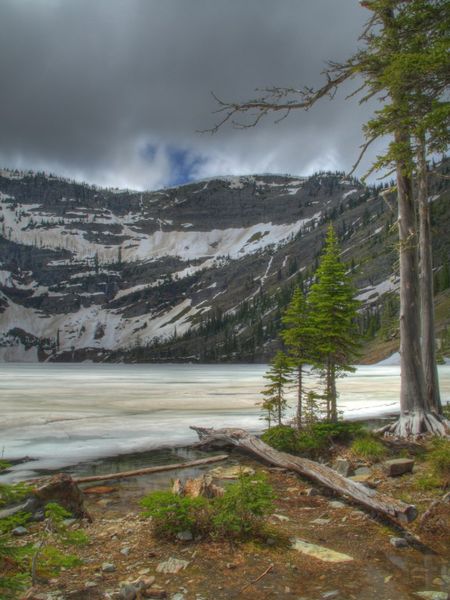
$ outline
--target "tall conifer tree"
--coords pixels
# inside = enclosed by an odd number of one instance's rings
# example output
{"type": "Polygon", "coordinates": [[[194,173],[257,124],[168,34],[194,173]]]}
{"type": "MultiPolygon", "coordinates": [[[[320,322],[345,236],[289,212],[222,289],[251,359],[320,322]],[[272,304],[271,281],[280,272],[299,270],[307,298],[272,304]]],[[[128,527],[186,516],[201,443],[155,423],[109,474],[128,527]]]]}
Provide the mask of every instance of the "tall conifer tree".
{"type": "Polygon", "coordinates": [[[302,405],[303,407],[304,386],[303,382],[304,378],[303,368],[307,362],[311,360],[313,349],[313,333],[310,325],[307,307],[307,303],[303,292],[300,287],[297,287],[287,308],[282,318],[282,322],[285,327],[281,332],[281,336],[285,345],[288,349],[289,355],[296,370],[297,388],[297,399],[296,422],[298,430],[302,427],[303,415],[302,405]]]}
{"type": "Polygon", "coordinates": [[[292,369],[288,357],[281,351],[279,350],[271,362],[268,370],[264,376],[269,382],[261,393],[266,397],[262,404],[262,408],[267,412],[267,420],[270,428],[272,419],[277,421],[278,425],[282,425],[282,419],[285,413],[287,405],[287,401],[285,395],[286,391],[286,387],[292,383],[292,369]]]}
{"type": "Polygon", "coordinates": [[[351,284],[346,265],[340,260],[340,248],[333,228],[330,224],[327,234],[325,247],[316,274],[315,281],[311,287],[308,299],[310,310],[311,327],[315,329],[315,350],[313,360],[314,365],[325,374],[325,394],[327,405],[327,418],[333,421],[338,419],[336,378],[354,370],[350,363],[357,353],[358,345],[357,310],[359,303],[355,300],[353,288],[351,284]]]}

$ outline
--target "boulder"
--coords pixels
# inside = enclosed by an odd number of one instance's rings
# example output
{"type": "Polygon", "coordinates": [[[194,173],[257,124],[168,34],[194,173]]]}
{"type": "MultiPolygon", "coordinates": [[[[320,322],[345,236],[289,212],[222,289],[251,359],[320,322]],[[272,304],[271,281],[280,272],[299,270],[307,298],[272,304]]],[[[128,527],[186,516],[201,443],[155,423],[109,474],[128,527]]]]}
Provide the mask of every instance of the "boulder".
{"type": "Polygon", "coordinates": [[[407,540],[401,537],[391,537],[390,540],[391,545],[392,545],[397,548],[401,548],[408,547],[408,543],[407,540]]]}
{"type": "Polygon", "coordinates": [[[188,566],[189,563],[190,562],[182,559],[173,558],[171,557],[166,561],[159,563],[157,567],[157,572],[168,574],[175,574],[184,569],[188,566]]]}
{"type": "Polygon", "coordinates": [[[333,464],[333,469],[335,470],[343,476],[348,477],[353,474],[352,466],[348,460],[343,458],[337,458],[337,459],[334,465],[333,464]]]}
{"type": "Polygon", "coordinates": [[[383,464],[383,468],[385,472],[389,477],[393,477],[402,475],[406,473],[411,473],[413,469],[414,465],[414,460],[407,458],[399,458],[386,461],[383,464]]]}

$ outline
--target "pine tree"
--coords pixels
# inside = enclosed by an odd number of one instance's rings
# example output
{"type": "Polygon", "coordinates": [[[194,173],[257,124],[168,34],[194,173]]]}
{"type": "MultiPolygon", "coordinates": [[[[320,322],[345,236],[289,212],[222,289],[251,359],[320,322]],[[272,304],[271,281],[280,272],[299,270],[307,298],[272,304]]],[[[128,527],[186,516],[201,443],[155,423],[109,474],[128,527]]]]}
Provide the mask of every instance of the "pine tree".
{"type": "Polygon", "coordinates": [[[306,363],[311,360],[313,348],[313,333],[310,324],[306,300],[301,288],[297,287],[287,308],[282,318],[282,322],[285,327],[281,332],[281,336],[288,349],[289,355],[296,369],[297,397],[296,424],[299,430],[302,426],[302,410],[304,391],[303,378],[303,369],[306,363]]]}
{"type": "Polygon", "coordinates": [[[336,378],[355,369],[351,366],[351,361],[357,354],[358,342],[357,309],[359,304],[354,297],[354,290],[351,284],[346,265],[340,261],[340,250],[333,226],[329,226],[325,245],[315,277],[315,281],[311,287],[308,299],[310,310],[311,327],[315,329],[315,350],[313,360],[314,366],[322,371],[325,377],[326,419],[337,421],[337,401],[336,378]]]}
{"type": "Polygon", "coordinates": [[[272,420],[276,420],[279,426],[282,424],[282,419],[285,413],[287,406],[287,401],[285,395],[286,387],[292,383],[292,368],[289,360],[285,353],[278,351],[271,362],[268,370],[264,376],[269,382],[261,393],[265,396],[262,406],[263,410],[267,412],[266,419],[270,428],[272,420]]]}

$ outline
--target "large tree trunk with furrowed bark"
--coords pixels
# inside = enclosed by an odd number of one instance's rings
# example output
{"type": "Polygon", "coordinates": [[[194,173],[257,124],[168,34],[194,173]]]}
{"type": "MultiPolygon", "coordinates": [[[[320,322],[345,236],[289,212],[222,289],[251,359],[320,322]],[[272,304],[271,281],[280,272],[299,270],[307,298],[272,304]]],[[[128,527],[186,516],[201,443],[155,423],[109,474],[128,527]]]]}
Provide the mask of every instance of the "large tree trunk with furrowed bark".
{"type": "Polygon", "coordinates": [[[418,140],[417,161],[418,170],[417,175],[418,185],[417,194],[419,221],[420,288],[421,316],[422,356],[424,370],[427,400],[429,408],[437,414],[442,414],[442,408],[440,396],[435,344],[434,307],[432,249],[429,202],[428,197],[428,177],[424,146],[424,140],[418,140]]]}
{"type": "Polygon", "coordinates": [[[258,438],[241,429],[210,429],[198,427],[191,427],[198,435],[200,439],[199,445],[205,447],[233,445],[267,463],[293,471],[325,486],[342,495],[347,496],[364,507],[402,522],[409,522],[416,518],[417,512],[415,507],[376,492],[360,483],[344,477],[332,469],[308,459],[291,455],[274,449],[258,438]]]}
{"type": "MultiPolygon", "coordinates": [[[[383,429],[385,434],[408,438],[413,438],[428,433],[444,436],[448,434],[448,422],[433,411],[428,402],[425,383],[420,335],[421,327],[418,282],[418,244],[411,178],[406,173],[406,167],[398,160],[397,168],[398,216],[400,272],[400,349],[401,369],[400,416],[397,422],[383,429]]],[[[409,144],[409,136],[398,131],[394,137],[397,144],[409,144]]]]}

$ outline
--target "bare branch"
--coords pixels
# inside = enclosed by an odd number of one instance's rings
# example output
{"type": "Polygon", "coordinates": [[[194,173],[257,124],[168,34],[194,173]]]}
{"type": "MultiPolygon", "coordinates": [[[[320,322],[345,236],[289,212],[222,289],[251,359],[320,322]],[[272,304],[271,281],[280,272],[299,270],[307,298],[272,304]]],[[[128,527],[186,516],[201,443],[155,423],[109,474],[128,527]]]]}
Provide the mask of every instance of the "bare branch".
{"type": "Polygon", "coordinates": [[[361,146],[361,151],[356,161],[352,167],[351,171],[349,172],[347,176],[351,176],[355,171],[359,165],[365,153],[372,142],[376,140],[376,139],[380,136],[376,135],[372,137],[366,142],[366,143],[361,146]]]}
{"type": "Polygon", "coordinates": [[[222,101],[214,92],[210,92],[219,107],[214,114],[224,113],[223,117],[214,127],[204,130],[199,133],[216,133],[220,127],[229,121],[237,128],[244,129],[256,126],[262,118],[270,112],[285,111],[285,115],[274,122],[279,122],[288,116],[291,110],[296,109],[308,110],[320,99],[326,96],[332,99],[336,93],[338,86],[346,80],[355,76],[354,65],[350,62],[343,65],[330,62],[330,68],[324,72],[327,78],[327,82],[317,90],[306,87],[302,89],[273,87],[264,89],[261,97],[241,103],[222,101]],[[249,114],[251,119],[247,122],[242,122],[235,119],[238,114],[249,114]],[[338,73],[332,77],[330,73],[338,73]],[[292,95],[297,98],[288,99],[292,95]]]}

